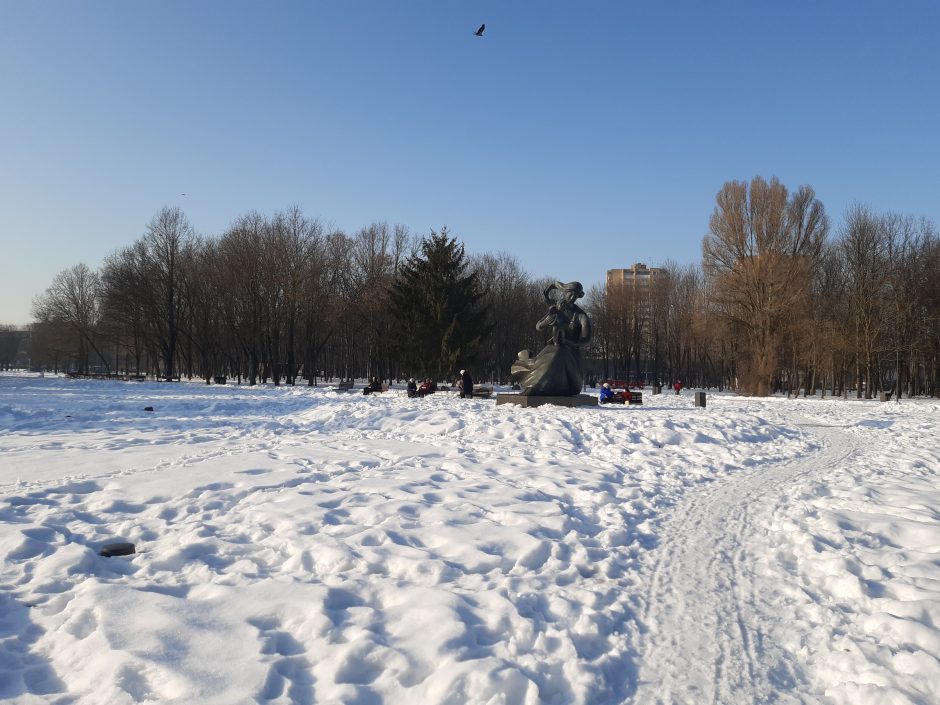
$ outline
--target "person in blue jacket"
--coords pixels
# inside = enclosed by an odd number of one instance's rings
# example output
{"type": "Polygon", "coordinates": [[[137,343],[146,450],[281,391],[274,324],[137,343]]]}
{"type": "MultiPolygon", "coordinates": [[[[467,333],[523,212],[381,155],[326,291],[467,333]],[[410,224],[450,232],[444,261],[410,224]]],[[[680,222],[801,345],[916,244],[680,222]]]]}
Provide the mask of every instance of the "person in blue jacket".
{"type": "Polygon", "coordinates": [[[605,382],[601,387],[599,395],[599,400],[601,404],[607,403],[611,403],[615,401],[615,396],[610,384],[605,382]]]}

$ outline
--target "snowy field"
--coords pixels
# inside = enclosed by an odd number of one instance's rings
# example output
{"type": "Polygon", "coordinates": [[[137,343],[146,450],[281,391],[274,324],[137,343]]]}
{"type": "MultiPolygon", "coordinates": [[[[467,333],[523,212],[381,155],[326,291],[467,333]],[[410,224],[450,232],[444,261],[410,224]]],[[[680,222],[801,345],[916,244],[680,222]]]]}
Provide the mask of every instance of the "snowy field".
{"type": "Polygon", "coordinates": [[[0,701],[7,703],[201,703],[344,703],[360,705],[504,704],[682,704],[827,703],[853,705],[940,703],[940,404],[933,401],[756,400],[709,394],[707,409],[693,409],[691,395],[646,396],[642,408],[523,409],[441,394],[413,401],[399,391],[368,397],[324,389],[106,382],[0,375],[0,701]],[[135,556],[103,558],[96,549],[115,539],[136,543],[135,556]]]}

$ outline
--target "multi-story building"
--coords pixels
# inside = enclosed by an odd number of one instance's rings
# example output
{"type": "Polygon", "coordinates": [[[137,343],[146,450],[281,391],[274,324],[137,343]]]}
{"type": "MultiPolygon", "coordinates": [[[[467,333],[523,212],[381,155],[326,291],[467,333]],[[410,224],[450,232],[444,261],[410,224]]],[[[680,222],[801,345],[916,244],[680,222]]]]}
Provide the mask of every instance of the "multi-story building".
{"type": "Polygon", "coordinates": [[[649,268],[643,263],[635,263],[631,268],[623,269],[611,269],[607,271],[606,287],[609,295],[615,295],[630,292],[637,301],[644,300],[648,301],[651,293],[659,281],[666,276],[666,270],[659,268],[649,268]]]}
{"type": "Polygon", "coordinates": [[[654,361],[653,338],[654,295],[665,283],[667,271],[661,268],[649,268],[643,263],[636,263],[630,268],[608,270],[606,280],[607,306],[607,325],[611,326],[610,339],[613,370],[616,373],[628,375],[631,380],[649,381],[651,374],[655,374],[658,368],[654,361]]]}

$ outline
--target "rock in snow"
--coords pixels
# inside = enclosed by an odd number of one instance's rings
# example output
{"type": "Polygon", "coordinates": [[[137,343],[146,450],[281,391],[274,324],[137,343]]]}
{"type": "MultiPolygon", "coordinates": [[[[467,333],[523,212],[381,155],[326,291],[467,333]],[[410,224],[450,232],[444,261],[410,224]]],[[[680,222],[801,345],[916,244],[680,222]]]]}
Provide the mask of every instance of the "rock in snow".
{"type": "Polygon", "coordinates": [[[115,542],[103,545],[98,553],[100,556],[107,557],[132,555],[136,552],[134,544],[127,542],[115,542]]]}

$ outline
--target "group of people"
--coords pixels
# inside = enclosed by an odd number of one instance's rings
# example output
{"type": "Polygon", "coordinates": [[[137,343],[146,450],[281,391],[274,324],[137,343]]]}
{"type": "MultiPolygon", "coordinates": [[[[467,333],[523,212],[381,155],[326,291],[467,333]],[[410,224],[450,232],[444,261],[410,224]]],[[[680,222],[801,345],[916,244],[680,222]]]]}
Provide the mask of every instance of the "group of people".
{"type": "MultiPolygon", "coordinates": [[[[414,378],[409,378],[407,386],[407,393],[408,397],[422,397],[428,394],[438,391],[437,384],[429,378],[419,385],[414,378]]],[[[465,369],[460,371],[460,377],[455,380],[454,386],[459,389],[461,398],[472,398],[473,394],[473,381],[469,372],[465,369]]]]}
{"type": "MultiPolygon", "coordinates": [[[[601,385],[599,400],[600,404],[615,403],[626,404],[630,402],[632,394],[628,387],[620,391],[615,391],[609,382],[605,382],[601,385]]],[[[427,378],[419,385],[414,378],[409,378],[407,385],[407,397],[422,397],[438,391],[437,385],[431,378],[427,378]]],[[[465,369],[461,369],[459,377],[454,380],[454,387],[458,389],[460,398],[473,398],[474,386],[471,374],[465,369]]],[[[363,390],[363,394],[367,394],[384,391],[383,385],[374,376],[370,382],[363,390]]],[[[676,395],[679,395],[683,387],[681,380],[676,380],[673,386],[676,395]]]]}
{"type": "MultiPolygon", "coordinates": [[[[632,397],[631,391],[627,387],[622,391],[614,391],[609,382],[604,382],[601,386],[599,397],[600,404],[613,403],[619,403],[624,404],[629,403],[632,397]]],[[[682,381],[677,379],[673,386],[676,395],[679,395],[683,387],[682,381]]]]}
{"type": "MultiPolygon", "coordinates": [[[[408,397],[422,397],[437,391],[437,383],[429,377],[423,381],[420,385],[416,382],[413,376],[408,382],[408,397]]],[[[460,376],[454,382],[454,386],[460,390],[460,399],[469,399],[473,397],[473,379],[466,370],[460,370],[460,376]]]]}
{"type": "Polygon", "coordinates": [[[422,397],[426,395],[437,391],[437,384],[429,378],[422,382],[419,386],[414,378],[409,378],[407,386],[407,397],[422,397]]]}
{"type": "Polygon", "coordinates": [[[633,396],[628,388],[621,391],[614,391],[609,382],[604,382],[601,387],[599,397],[600,404],[614,403],[627,404],[633,396]]]}
{"type": "Polygon", "coordinates": [[[363,394],[367,395],[384,391],[382,383],[375,377],[373,377],[368,385],[363,388],[363,394]]]}

